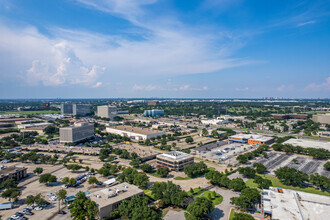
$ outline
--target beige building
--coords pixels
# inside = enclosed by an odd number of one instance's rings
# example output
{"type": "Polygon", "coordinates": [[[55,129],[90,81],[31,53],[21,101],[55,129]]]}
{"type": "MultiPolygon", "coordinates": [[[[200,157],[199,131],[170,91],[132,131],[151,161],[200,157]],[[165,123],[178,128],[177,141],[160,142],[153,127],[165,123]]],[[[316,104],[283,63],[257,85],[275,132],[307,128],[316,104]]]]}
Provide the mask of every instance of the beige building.
{"type": "Polygon", "coordinates": [[[183,152],[175,151],[169,151],[171,152],[164,153],[156,156],[157,166],[160,166],[167,167],[171,170],[176,171],[180,171],[184,169],[184,168],[193,164],[194,162],[194,157],[191,155],[183,152]]]}
{"type": "Polygon", "coordinates": [[[3,165],[1,165],[0,170],[0,183],[8,179],[13,179],[17,181],[26,177],[27,175],[27,168],[25,167],[19,167],[15,166],[7,167],[3,165]]]}
{"type": "Polygon", "coordinates": [[[61,128],[60,129],[60,142],[63,143],[72,143],[80,141],[86,139],[94,137],[94,126],[93,124],[85,123],[78,123],[73,126],[72,126],[61,128]]]}
{"type": "Polygon", "coordinates": [[[91,194],[90,195],[90,199],[94,201],[98,204],[99,212],[99,218],[101,219],[105,218],[109,218],[111,212],[117,208],[123,200],[129,199],[134,196],[137,195],[144,195],[144,191],[138,188],[137,186],[126,183],[122,183],[117,185],[97,191],[91,194]]]}
{"type": "Polygon", "coordinates": [[[111,106],[106,105],[102,106],[97,106],[97,116],[103,118],[109,118],[111,120],[115,119],[114,118],[117,114],[117,110],[116,106],[111,106]]]}
{"type": "Polygon", "coordinates": [[[107,126],[106,131],[113,134],[117,134],[123,136],[130,137],[131,139],[140,140],[145,140],[154,137],[160,136],[167,133],[165,132],[150,129],[148,128],[135,127],[129,126],[121,125],[119,126],[114,126],[108,127],[107,126]]]}
{"type": "Polygon", "coordinates": [[[319,115],[314,115],[313,114],[312,119],[314,122],[318,122],[322,124],[330,124],[330,114],[317,114],[319,115]]]}

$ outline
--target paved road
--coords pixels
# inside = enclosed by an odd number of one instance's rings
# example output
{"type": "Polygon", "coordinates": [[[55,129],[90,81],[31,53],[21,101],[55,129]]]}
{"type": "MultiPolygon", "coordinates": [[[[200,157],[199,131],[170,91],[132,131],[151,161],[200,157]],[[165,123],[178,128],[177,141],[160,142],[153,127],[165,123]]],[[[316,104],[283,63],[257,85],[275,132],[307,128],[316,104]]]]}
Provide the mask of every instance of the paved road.
{"type": "Polygon", "coordinates": [[[216,191],[214,192],[218,193],[223,196],[223,200],[221,204],[217,205],[214,210],[211,214],[211,216],[212,220],[218,220],[220,219],[227,220],[229,215],[230,209],[232,207],[233,207],[230,203],[230,198],[239,196],[238,194],[230,190],[227,190],[216,187],[216,188],[211,189],[211,191],[216,191]]]}
{"type": "Polygon", "coordinates": [[[170,210],[164,217],[163,219],[166,220],[185,220],[184,213],[184,211],[176,212],[178,211],[170,210]]]}

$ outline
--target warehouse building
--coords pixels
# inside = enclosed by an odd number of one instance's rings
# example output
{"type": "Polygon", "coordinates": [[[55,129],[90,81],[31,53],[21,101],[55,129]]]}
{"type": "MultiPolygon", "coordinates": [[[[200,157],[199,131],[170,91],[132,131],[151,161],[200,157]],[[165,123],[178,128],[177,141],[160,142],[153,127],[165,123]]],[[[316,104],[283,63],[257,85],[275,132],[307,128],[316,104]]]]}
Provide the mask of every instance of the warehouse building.
{"type": "Polygon", "coordinates": [[[265,136],[252,134],[235,134],[237,135],[230,136],[228,139],[228,141],[232,143],[235,142],[243,143],[247,143],[251,145],[258,145],[267,144],[271,144],[274,142],[274,138],[272,137],[265,136]]]}
{"type": "Polygon", "coordinates": [[[266,217],[270,217],[269,219],[301,220],[314,219],[321,220],[325,220],[329,219],[330,197],[320,195],[285,189],[270,187],[270,190],[262,190],[261,203],[261,208],[260,212],[266,217]]]}
{"type": "Polygon", "coordinates": [[[165,132],[153,130],[149,128],[134,127],[130,126],[120,125],[118,126],[112,126],[106,127],[106,131],[113,134],[117,134],[122,136],[125,137],[130,137],[131,139],[140,140],[145,140],[154,137],[160,136],[167,133],[165,132]]]}
{"type": "Polygon", "coordinates": [[[194,162],[194,157],[191,155],[183,152],[177,151],[171,151],[166,153],[160,154],[156,156],[157,166],[164,167],[168,167],[170,170],[175,171],[180,171],[184,169],[184,168],[193,164],[194,162]]]}
{"type": "Polygon", "coordinates": [[[91,194],[90,195],[90,199],[94,201],[98,204],[99,214],[99,219],[108,218],[109,218],[111,212],[116,209],[120,205],[122,201],[129,199],[134,196],[139,195],[141,196],[144,195],[144,191],[138,188],[137,186],[126,183],[122,183],[118,185],[117,185],[97,191],[91,194]]]}
{"type": "Polygon", "coordinates": [[[117,110],[116,106],[113,106],[106,105],[102,106],[97,106],[97,116],[103,118],[107,118],[111,120],[114,120],[114,118],[117,114],[117,110]]]}
{"type": "Polygon", "coordinates": [[[85,123],[77,123],[73,125],[75,126],[63,127],[65,128],[60,128],[60,142],[63,143],[73,143],[87,139],[94,137],[94,126],[93,124],[85,123]]]}
{"type": "Polygon", "coordinates": [[[330,114],[316,114],[318,115],[314,115],[313,114],[312,119],[314,122],[318,122],[322,124],[330,124],[330,114]]]}
{"type": "Polygon", "coordinates": [[[8,167],[1,165],[0,170],[0,184],[4,181],[8,179],[13,179],[17,181],[18,181],[26,177],[27,175],[27,168],[23,167],[14,166],[8,167]]]}
{"type": "Polygon", "coordinates": [[[274,114],[273,117],[275,119],[283,120],[284,119],[299,119],[306,120],[308,119],[308,115],[304,114],[274,114]]]}
{"type": "Polygon", "coordinates": [[[164,110],[154,109],[150,110],[145,110],[144,115],[144,117],[155,117],[164,116],[164,110]]]}

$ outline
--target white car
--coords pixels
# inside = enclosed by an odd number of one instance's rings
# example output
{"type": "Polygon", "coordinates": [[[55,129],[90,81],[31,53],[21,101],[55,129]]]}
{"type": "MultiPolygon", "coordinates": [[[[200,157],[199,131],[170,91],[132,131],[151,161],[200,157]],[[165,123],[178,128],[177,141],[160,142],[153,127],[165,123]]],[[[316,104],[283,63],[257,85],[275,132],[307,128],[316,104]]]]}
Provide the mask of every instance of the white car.
{"type": "Polygon", "coordinates": [[[54,194],[52,193],[47,193],[47,196],[54,196],[54,194]]]}
{"type": "Polygon", "coordinates": [[[34,209],[38,211],[44,209],[40,206],[35,207],[34,209]]]}

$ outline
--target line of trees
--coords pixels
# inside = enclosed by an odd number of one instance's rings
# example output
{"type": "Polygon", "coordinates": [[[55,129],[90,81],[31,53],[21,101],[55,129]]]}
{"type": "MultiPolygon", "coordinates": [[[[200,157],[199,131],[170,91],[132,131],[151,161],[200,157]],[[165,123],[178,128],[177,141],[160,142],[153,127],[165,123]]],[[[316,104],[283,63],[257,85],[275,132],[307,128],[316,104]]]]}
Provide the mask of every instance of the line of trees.
{"type": "Polygon", "coordinates": [[[289,144],[285,144],[275,143],[277,144],[273,144],[272,147],[275,151],[282,151],[288,153],[293,153],[305,155],[308,155],[318,159],[326,159],[330,157],[330,153],[328,150],[321,148],[304,148],[300,146],[293,146],[289,144]]]}
{"type": "Polygon", "coordinates": [[[240,161],[239,162],[244,164],[245,163],[250,160],[254,159],[257,156],[261,154],[265,157],[267,157],[267,155],[266,151],[268,150],[269,146],[265,144],[262,145],[255,150],[244,154],[242,154],[238,156],[237,156],[236,160],[240,161]]]}

